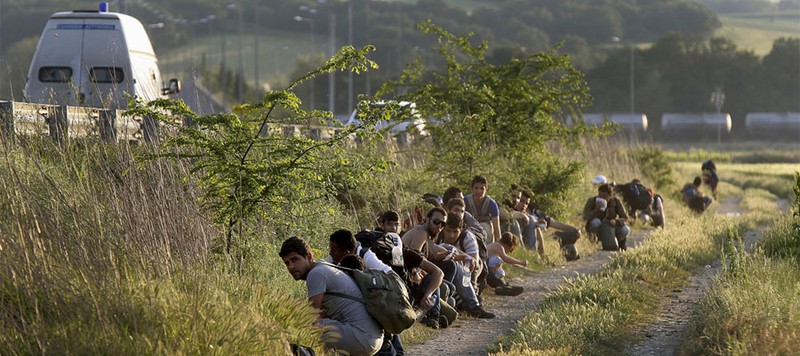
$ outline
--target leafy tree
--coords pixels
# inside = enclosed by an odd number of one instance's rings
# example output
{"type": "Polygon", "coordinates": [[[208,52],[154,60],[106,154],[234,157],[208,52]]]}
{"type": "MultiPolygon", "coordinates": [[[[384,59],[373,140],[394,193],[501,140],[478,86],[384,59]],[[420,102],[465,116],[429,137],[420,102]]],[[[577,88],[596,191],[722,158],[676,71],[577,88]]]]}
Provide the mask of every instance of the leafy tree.
{"type": "Polygon", "coordinates": [[[800,95],[800,53],[800,38],[780,38],[774,42],[773,47],[769,54],[763,58],[762,65],[764,73],[763,78],[763,91],[759,91],[762,95],[765,111],[768,107],[770,111],[795,111],[800,110],[798,99],[800,95]]]}
{"type": "Polygon", "coordinates": [[[281,135],[287,124],[324,122],[333,118],[330,112],[303,110],[294,90],[299,84],[323,73],[348,70],[358,73],[377,66],[365,56],[374,48],[368,46],[360,50],[347,46],[322,66],[291,83],[286,89],[269,92],[260,102],[240,106],[234,114],[206,115],[196,116],[181,101],[159,100],[145,104],[135,103],[129,114],[156,118],[172,129],[176,134],[164,137],[159,149],[151,158],[169,158],[189,161],[192,168],[188,179],[195,179],[204,190],[201,203],[210,211],[214,223],[222,227],[225,233],[224,250],[230,255],[235,236],[243,237],[256,221],[269,225],[278,223],[273,216],[285,216],[276,213],[326,195],[333,196],[342,185],[355,184],[370,170],[359,165],[371,166],[374,162],[363,162],[346,149],[354,134],[366,135],[374,121],[345,127],[328,139],[314,140],[302,135],[281,135]],[[182,117],[191,119],[191,125],[186,126],[172,121],[169,117],[182,117]]]}
{"type": "MultiPolygon", "coordinates": [[[[386,84],[378,94],[406,91],[399,99],[416,102],[421,112],[429,117],[434,124],[429,126],[431,137],[431,159],[428,169],[438,177],[466,186],[474,174],[488,172],[501,183],[519,183],[531,187],[567,172],[578,172],[570,164],[556,161],[547,148],[546,143],[558,142],[569,147],[577,147],[577,136],[590,131],[585,126],[567,127],[558,120],[575,112],[590,101],[582,73],[571,66],[568,55],[558,55],[557,48],[548,53],[539,53],[512,59],[503,64],[492,64],[485,57],[488,46],[486,42],[472,44],[469,36],[456,36],[427,21],[418,25],[424,32],[437,38],[443,63],[442,70],[433,70],[419,62],[407,67],[400,80],[386,84]],[[542,174],[542,167],[547,167],[547,174],[542,174]],[[517,181],[520,177],[526,177],[524,182],[517,181]]],[[[557,185],[549,185],[547,190],[559,191],[557,185]]],[[[565,176],[561,182],[572,182],[565,176]]]]}

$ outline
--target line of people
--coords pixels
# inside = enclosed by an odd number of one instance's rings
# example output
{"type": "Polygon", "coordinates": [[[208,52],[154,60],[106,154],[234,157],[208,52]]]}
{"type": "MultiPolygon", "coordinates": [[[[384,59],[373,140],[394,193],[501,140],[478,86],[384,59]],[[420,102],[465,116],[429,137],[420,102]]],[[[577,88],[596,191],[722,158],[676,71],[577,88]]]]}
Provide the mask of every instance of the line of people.
{"type": "MultiPolygon", "coordinates": [[[[422,198],[433,205],[416,224],[403,231],[403,220],[398,212],[384,211],[377,220],[377,227],[354,234],[348,230],[338,230],[329,236],[328,256],[322,261],[315,260],[309,244],[301,238],[293,237],[285,240],[279,253],[294,280],[306,280],[309,301],[319,312],[319,325],[326,327],[323,333],[326,348],[353,355],[404,355],[400,335],[387,333],[369,314],[364,304],[357,301],[364,296],[351,276],[333,266],[338,265],[358,269],[378,270],[398,275],[405,283],[409,296],[418,313],[418,321],[432,328],[446,328],[462,315],[478,318],[494,318],[495,314],[484,309],[481,296],[488,289],[499,295],[516,295],[523,292],[522,287],[510,286],[506,280],[505,264],[527,266],[529,261],[512,257],[511,253],[521,246],[536,251],[544,260],[544,233],[549,228],[557,230],[555,234],[567,260],[580,258],[574,243],[583,235],[580,229],[552,218],[532,201],[534,197],[530,190],[514,186],[501,205],[488,194],[488,182],[485,177],[475,176],[470,184],[471,192],[466,195],[457,187],[447,188],[441,198],[430,193],[422,198]],[[355,298],[344,298],[340,295],[347,295],[355,298]]],[[[594,236],[601,236],[604,225],[610,227],[619,248],[624,249],[630,229],[627,225],[628,217],[622,202],[614,196],[611,184],[598,184],[598,195],[588,200],[583,212],[587,232],[594,236]]]]}

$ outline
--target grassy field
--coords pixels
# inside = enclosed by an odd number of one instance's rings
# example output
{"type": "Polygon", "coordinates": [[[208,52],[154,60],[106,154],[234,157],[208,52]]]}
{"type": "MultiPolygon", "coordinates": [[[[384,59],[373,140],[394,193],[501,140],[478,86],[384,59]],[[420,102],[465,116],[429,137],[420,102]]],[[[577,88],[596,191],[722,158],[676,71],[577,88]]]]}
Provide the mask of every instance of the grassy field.
{"type": "MultiPolygon", "coordinates": [[[[328,42],[327,37],[318,32],[312,47],[311,35],[307,32],[273,31],[264,31],[259,37],[259,81],[264,85],[286,85],[290,79],[291,72],[295,70],[297,59],[304,57],[308,58],[319,57],[319,64],[323,63],[327,53],[328,42]]],[[[209,69],[218,69],[222,54],[223,42],[225,43],[224,60],[227,67],[233,69],[239,69],[239,36],[228,35],[226,36],[216,35],[211,36],[198,37],[193,40],[192,44],[170,49],[156,49],[159,56],[159,61],[164,77],[181,77],[185,76],[191,65],[199,66],[204,55],[209,69]]],[[[255,44],[256,38],[252,33],[241,37],[242,47],[242,60],[246,76],[249,81],[255,81],[256,48],[255,44]]]]}
{"type": "MultiPolygon", "coordinates": [[[[580,278],[566,285],[542,301],[540,310],[518,323],[516,331],[501,340],[500,354],[520,355],[527,354],[609,354],[622,352],[620,339],[630,340],[637,326],[653,321],[664,294],[686,283],[686,278],[696,266],[708,263],[720,257],[720,251],[727,251],[728,239],[737,237],[743,231],[770,224],[779,218],[777,199],[791,197],[792,179],[788,173],[798,169],[796,164],[732,164],[717,164],[721,172],[720,194],[739,203],[744,215],[723,217],[715,214],[717,203],[703,216],[695,216],[673,200],[669,202],[670,219],[676,223],[653,234],[641,248],[617,256],[598,275],[580,278]],[[742,177],[751,177],[760,184],[745,184],[742,177]],[[570,335],[570,342],[564,343],[564,335],[570,335]]],[[[772,350],[766,342],[758,342],[758,330],[763,330],[770,340],[782,342],[778,350],[790,350],[797,345],[797,337],[778,330],[796,330],[797,310],[784,303],[774,310],[785,318],[755,310],[757,302],[729,302],[742,309],[741,314],[721,311],[720,295],[742,301],[750,297],[735,297],[742,285],[748,285],[748,293],[759,293],[760,287],[780,291],[770,294],[776,301],[787,298],[797,288],[793,278],[774,278],[775,282],[770,284],[770,273],[787,273],[796,269],[777,263],[775,269],[759,273],[761,281],[756,284],[757,278],[726,284],[720,292],[711,296],[707,313],[710,327],[696,338],[702,344],[692,346],[690,353],[726,353],[731,350],[754,354],[772,350]],[[726,349],[721,348],[740,332],[753,336],[726,349]],[[755,318],[763,321],[761,329],[746,326],[746,321],[755,318]],[[733,328],[728,323],[741,322],[741,327],[733,328]],[[708,342],[709,333],[716,338],[708,342]],[[725,318],[732,314],[735,319],[725,318]]],[[[676,162],[674,169],[677,176],[689,176],[699,172],[699,162],[676,162]]],[[[764,265],[753,263],[753,267],[765,270],[764,265]]],[[[676,185],[666,190],[677,190],[680,186],[676,185]]]]}
{"type": "Polygon", "coordinates": [[[751,50],[757,55],[762,56],[768,54],[772,48],[774,40],[781,37],[800,37],[800,12],[793,12],[789,13],[783,13],[780,17],[773,14],[762,13],[727,15],[720,15],[719,17],[724,26],[716,32],[717,35],[729,38],[735,42],[740,49],[746,49],[751,50]]]}
{"type": "MultiPolygon", "coordinates": [[[[724,273],[702,301],[700,309],[692,323],[689,337],[683,346],[682,354],[795,354],[800,346],[800,338],[796,332],[800,327],[800,273],[798,266],[800,254],[800,199],[794,201],[793,208],[794,216],[786,215],[770,229],[766,231],[760,246],[752,253],[739,253],[731,255],[731,261],[724,273]]],[[[800,179],[794,185],[796,193],[800,194],[800,179]]]]}
{"type": "MultiPolygon", "coordinates": [[[[287,82],[298,58],[305,57],[319,57],[321,62],[328,56],[328,38],[326,30],[317,28],[313,45],[310,31],[265,31],[260,35],[258,55],[260,59],[259,78],[263,85],[277,86],[287,82]]],[[[734,41],[739,48],[752,50],[761,57],[769,52],[775,39],[782,37],[800,37],[799,12],[778,17],[768,14],[741,14],[720,16],[723,26],[716,35],[727,37],[734,41]]],[[[192,43],[172,48],[156,48],[165,77],[183,77],[191,64],[198,65],[204,54],[210,67],[215,68],[219,65],[224,40],[225,51],[224,59],[227,66],[236,70],[239,65],[239,37],[233,33],[226,36],[214,35],[193,38],[192,43]]],[[[242,60],[248,80],[255,81],[255,35],[245,34],[241,39],[243,51],[242,60]]],[[[473,0],[448,1],[454,5],[470,11],[480,6],[488,6],[485,2],[473,0]]],[[[411,0],[397,0],[395,1],[415,2],[411,0]]]]}

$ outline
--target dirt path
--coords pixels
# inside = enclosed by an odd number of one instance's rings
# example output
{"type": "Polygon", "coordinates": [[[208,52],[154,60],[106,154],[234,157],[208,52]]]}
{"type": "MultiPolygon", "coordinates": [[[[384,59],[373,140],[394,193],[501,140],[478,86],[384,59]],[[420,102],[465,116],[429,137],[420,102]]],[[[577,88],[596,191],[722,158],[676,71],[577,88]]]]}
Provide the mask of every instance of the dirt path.
{"type": "MultiPolygon", "coordinates": [[[[631,345],[627,350],[630,355],[677,355],[682,344],[685,339],[690,320],[698,308],[700,303],[708,288],[712,286],[714,279],[722,270],[720,261],[715,262],[697,270],[691,278],[689,285],[682,289],[673,290],[662,306],[657,321],[640,331],[644,338],[641,342],[631,345]]],[[[750,250],[762,235],[762,231],[747,231],[743,237],[746,250],[750,250]]]]}
{"type": "MultiPolygon", "coordinates": [[[[680,347],[685,338],[690,321],[706,291],[712,286],[714,279],[721,271],[721,264],[718,260],[712,264],[705,266],[694,273],[688,286],[682,289],[672,291],[668,298],[662,306],[657,320],[652,324],[644,328],[640,333],[645,339],[640,342],[631,345],[627,350],[630,355],[677,355],[680,347]]],[[[717,213],[729,216],[740,216],[739,199],[729,199],[718,206],[717,213]]],[[[750,251],[761,238],[763,230],[745,232],[743,239],[746,251],[750,251]]],[[[781,211],[786,211],[789,202],[781,200],[776,203],[781,211]]]]}
{"type": "MultiPolygon", "coordinates": [[[[609,261],[614,252],[602,251],[596,251],[590,256],[586,256],[576,261],[570,262],[561,268],[539,272],[530,277],[512,279],[509,284],[524,286],[525,292],[517,297],[507,297],[488,295],[484,303],[487,310],[497,314],[496,319],[461,319],[454,325],[438,333],[436,337],[421,344],[406,347],[406,355],[435,355],[439,356],[450,355],[486,355],[488,347],[492,346],[501,335],[511,332],[515,322],[537,308],[544,297],[568,279],[581,275],[596,273],[603,264],[609,261]]],[[[642,232],[628,239],[629,248],[636,248],[644,239],[647,232],[642,232]]]]}
{"type": "MultiPolygon", "coordinates": [[[[583,275],[596,273],[611,257],[613,252],[597,251],[595,253],[557,269],[539,272],[532,276],[512,280],[511,284],[524,286],[526,292],[514,298],[488,295],[485,302],[486,309],[496,314],[497,318],[488,320],[470,319],[459,320],[455,325],[438,333],[436,337],[421,344],[410,346],[405,350],[408,355],[488,355],[487,348],[492,346],[501,335],[511,332],[516,322],[535,309],[544,297],[568,279],[583,275]]],[[[628,353],[635,355],[672,355],[680,347],[691,316],[697,310],[698,304],[715,277],[721,270],[720,263],[716,262],[698,270],[692,277],[688,286],[682,289],[674,290],[663,306],[656,322],[640,331],[645,339],[628,347],[628,353]]],[[[731,199],[721,202],[716,213],[730,216],[740,215],[739,200],[731,199]]],[[[761,236],[761,231],[746,232],[743,238],[748,251],[761,236]]],[[[629,238],[629,246],[635,248],[646,238],[647,230],[629,238]]],[[[784,202],[778,202],[780,209],[788,205],[784,202]]]]}

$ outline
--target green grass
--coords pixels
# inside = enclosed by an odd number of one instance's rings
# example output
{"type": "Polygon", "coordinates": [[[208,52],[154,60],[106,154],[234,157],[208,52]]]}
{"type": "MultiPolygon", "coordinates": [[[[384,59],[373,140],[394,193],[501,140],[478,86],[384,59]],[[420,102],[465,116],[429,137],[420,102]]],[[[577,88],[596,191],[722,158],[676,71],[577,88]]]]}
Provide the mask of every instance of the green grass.
{"type": "MultiPolygon", "coordinates": [[[[174,354],[179,353],[262,354],[286,349],[291,341],[319,347],[319,333],[311,324],[315,316],[305,301],[303,284],[290,278],[271,244],[263,243],[262,256],[248,256],[249,264],[210,253],[217,231],[201,213],[196,190],[181,183],[185,168],[178,165],[138,162],[131,154],[146,148],[94,144],[90,141],[76,141],[62,147],[49,139],[23,138],[20,145],[3,142],[0,154],[5,163],[0,170],[0,210],[4,217],[0,230],[0,354],[174,354]]],[[[260,251],[252,247],[250,254],[260,251]]]]}
{"type": "Polygon", "coordinates": [[[766,245],[792,246],[792,250],[781,250],[778,254],[758,252],[742,256],[738,268],[728,270],[701,303],[700,310],[690,327],[691,336],[684,345],[682,352],[689,354],[741,355],[748,354],[794,354],[800,347],[800,285],[800,273],[796,264],[800,256],[798,245],[798,232],[790,227],[790,219],[785,219],[763,237],[766,245]],[[785,256],[785,252],[791,252],[792,256],[785,256]],[[786,258],[778,257],[783,254],[786,258]]]}
{"type": "Polygon", "coordinates": [[[773,42],[780,37],[800,37],[800,31],[798,28],[798,21],[800,18],[800,13],[795,12],[780,15],[770,14],[752,14],[720,15],[719,17],[724,26],[715,35],[726,37],[734,41],[740,49],[748,49],[753,51],[757,55],[762,56],[767,54],[771,51],[773,42]]]}
{"type": "MultiPolygon", "coordinates": [[[[800,346],[800,336],[797,332],[800,326],[800,272],[798,265],[800,259],[800,215],[796,214],[800,206],[800,200],[795,200],[791,215],[786,215],[770,229],[766,231],[759,248],[752,254],[744,253],[729,254],[731,263],[717,283],[709,292],[701,304],[699,312],[692,322],[689,339],[684,343],[682,352],[689,354],[794,354],[800,346]]],[[[764,192],[753,194],[751,200],[763,199],[764,192]]],[[[795,189],[800,191],[800,181],[795,181],[795,189]]]]}
{"type": "MultiPolygon", "coordinates": [[[[777,197],[765,189],[740,187],[724,180],[720,188],[727,194],[725,198],[738,201],[746,212],[743,216],[728,217],[714,214],[712,210],[698,217],[674,201],[668,200],[669,221],[666,229],[656,231],[640,248],[617,255],[597,275],[582,277],[566,284],[542,301],[540,310],[531,314],[519,323],[512,333],[503,337],[497,347],[498,354],[546,354],[551,355],[574,354],[609,354],[622,352],[624,345],[618,340],[636,341],[635,329],[655,320],[663,295],[685,284],[693,269],[719,258],[719,251],[726,249],[726,241],[730,231],[739,232],[774,222],[781,215],[775,214],[777,197]],[[565,342],[565,335],[569,335],[569,342],[565,342]]],[[[756,166],[737,165],[730,168],[763,173],[761,178],[771,175],[786,185],[791,185],[782,173],[787,167],[756,166]]],[[[686,163],[675,166],[677,174],[684,174],[693,169],[699,170],[699,164],[686,163]]],[[[796,341],[788,338],[780,340],[792,347],[796,347],[796,341]]],[[[785,307],[780,312],[794,313],[794,307],[785,307]]],[[[793,279],[786,277],[784,286],[792,286],[793,279]]],[[[785,330],[796,330],[797,324],[787,325],[785,330]]],[[[706,347],[700,353],[712,351],[706,347]]],[[[710,325],[719,328],[726,325],[710,325]]]]}

